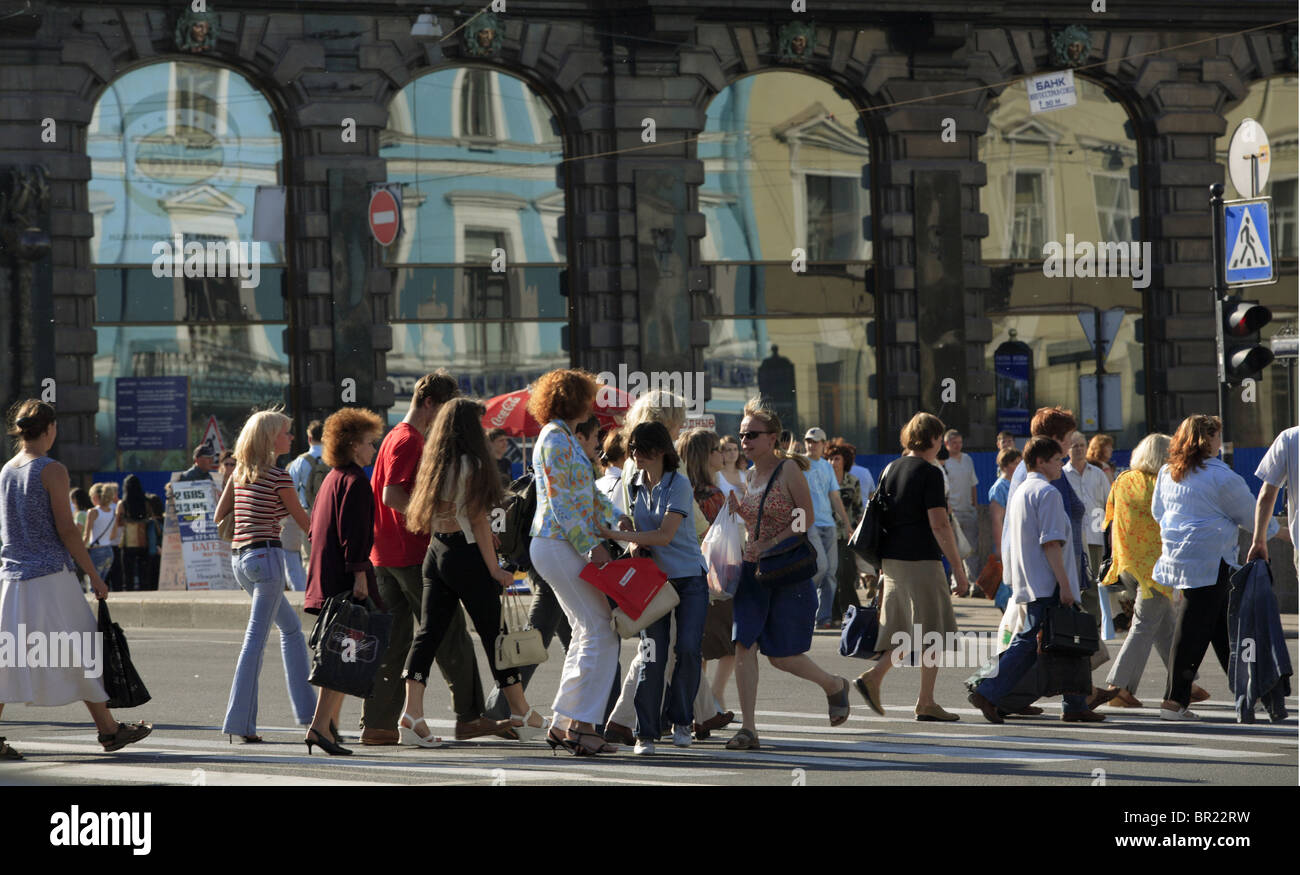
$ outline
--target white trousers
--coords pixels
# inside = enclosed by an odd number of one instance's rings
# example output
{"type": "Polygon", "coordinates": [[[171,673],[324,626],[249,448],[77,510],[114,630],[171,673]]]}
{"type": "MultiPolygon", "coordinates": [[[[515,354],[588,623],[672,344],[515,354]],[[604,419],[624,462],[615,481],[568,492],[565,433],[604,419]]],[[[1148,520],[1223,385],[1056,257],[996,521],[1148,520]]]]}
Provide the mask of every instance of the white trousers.
{"type": "Polygon", "coordinates": [[[566,540],[534,537],[530,545],[530,558],[539,575],[549,583],[571,626],[572,638],[567,650],[560,682],[552,708],[555,713],[575,721],[596,724],[603,722],[610,689],[617,671],[620,641],[611,627],[611,609],[605,595],[578,576],[588,563],[566,540]]]}

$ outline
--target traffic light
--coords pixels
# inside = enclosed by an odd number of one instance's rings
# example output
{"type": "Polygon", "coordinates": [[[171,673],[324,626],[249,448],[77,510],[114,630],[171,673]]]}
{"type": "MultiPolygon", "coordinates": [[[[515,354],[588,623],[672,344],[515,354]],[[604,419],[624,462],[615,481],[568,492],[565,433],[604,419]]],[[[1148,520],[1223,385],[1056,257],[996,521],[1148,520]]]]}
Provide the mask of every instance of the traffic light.
{"type": "Polygon", "coordinates": [[[1244,301],[1231,296],[1218,303],[1223,336],[1223,342],[1219,364],[1221,382],[1236,383],[1244,379],[1257,376],[1274,360],[1274,353],[1266,346],[1259,343],[1258,332],[1272,320],[1272,313],[1268,308],[1257,303],[1244,301]]]}

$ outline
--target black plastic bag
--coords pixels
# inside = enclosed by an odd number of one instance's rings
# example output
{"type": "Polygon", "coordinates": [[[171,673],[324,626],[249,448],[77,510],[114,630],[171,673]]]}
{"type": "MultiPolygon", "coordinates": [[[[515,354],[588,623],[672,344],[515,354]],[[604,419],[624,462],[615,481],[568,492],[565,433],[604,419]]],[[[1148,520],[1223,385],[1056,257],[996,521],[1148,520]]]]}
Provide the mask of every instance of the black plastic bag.
{"type": "Polygon", "coordinates": [[[325,601],[312,632],[309,644],[312,650],[312,666],[309,680],[311,684],[366,699],[371,695],[380,662],[387,648],[391,632],[392,618],[390,613],[380,611],[373,601],[368,599],[363,603],[355,602],[350,590],[331,597],[325,601]]]}
{"type": "Polygon", "coordinates": [[[151,696],[132,663],[126,638],[120,625],[113,622],[105,600],[100,600],[98,608],[98,632],[102,636],[103,658],[103,682],[109,698],[106,704],[110,709],[139,707],[150,701],[151,696]]]}

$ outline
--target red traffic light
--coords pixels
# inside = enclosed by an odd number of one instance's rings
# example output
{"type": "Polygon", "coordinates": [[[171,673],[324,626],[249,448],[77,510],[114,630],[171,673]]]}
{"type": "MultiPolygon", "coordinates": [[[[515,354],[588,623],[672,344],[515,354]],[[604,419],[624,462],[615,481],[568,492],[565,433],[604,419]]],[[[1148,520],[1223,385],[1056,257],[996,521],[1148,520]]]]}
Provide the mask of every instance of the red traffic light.
{"type": "Polygon", "coordinates": [[[1224,317],[1224,330],[1227,335],[1237,337],[1244,336],[1255,333],[1271,321],[1272,317],[1271,311],[1266,307],[1257,303],[1241,302],[1231,309],[1226,311],[1224,317]]]}

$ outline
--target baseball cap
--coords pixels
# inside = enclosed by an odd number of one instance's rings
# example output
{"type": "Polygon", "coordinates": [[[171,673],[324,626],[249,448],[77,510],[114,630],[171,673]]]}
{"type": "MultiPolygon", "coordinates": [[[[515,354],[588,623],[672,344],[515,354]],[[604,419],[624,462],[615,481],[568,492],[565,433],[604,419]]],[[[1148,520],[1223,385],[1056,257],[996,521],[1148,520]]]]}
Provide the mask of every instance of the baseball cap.
{"type": "Polygon", "coordinates": [[[824,442],[826,439],[826,434],[820,427],[813,427],[808,430],[805,435],[805,440],[811,440],[820,442],[824,442]]]}

